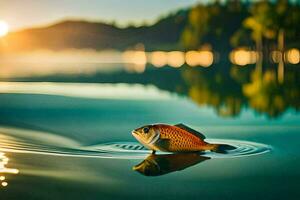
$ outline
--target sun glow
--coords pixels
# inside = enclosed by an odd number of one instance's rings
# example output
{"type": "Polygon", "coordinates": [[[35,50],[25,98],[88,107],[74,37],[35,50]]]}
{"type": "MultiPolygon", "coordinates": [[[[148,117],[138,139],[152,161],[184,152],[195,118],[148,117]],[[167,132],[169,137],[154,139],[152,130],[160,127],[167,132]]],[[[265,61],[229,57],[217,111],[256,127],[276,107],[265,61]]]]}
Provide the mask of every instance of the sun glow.
{"type": "Polygon", "coordinates": [[[0,20],[0,37],[5,36],[8,32],[9,28],[7,23],[4,21],[0,20]]]}

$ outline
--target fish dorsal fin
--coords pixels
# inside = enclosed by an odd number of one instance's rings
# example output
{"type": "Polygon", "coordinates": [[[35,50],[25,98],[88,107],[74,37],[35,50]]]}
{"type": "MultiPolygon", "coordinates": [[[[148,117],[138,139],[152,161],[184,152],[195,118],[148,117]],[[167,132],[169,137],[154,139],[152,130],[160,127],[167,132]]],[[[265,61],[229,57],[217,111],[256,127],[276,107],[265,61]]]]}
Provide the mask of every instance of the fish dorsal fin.
{"type": "Polygon", "coordinates": [[[179,124],[173,125],[175,126],[182,129],[187,131],[200,138],[204,140],[206,137],[201,133],[185,125],[181,123],[179,124]]]}

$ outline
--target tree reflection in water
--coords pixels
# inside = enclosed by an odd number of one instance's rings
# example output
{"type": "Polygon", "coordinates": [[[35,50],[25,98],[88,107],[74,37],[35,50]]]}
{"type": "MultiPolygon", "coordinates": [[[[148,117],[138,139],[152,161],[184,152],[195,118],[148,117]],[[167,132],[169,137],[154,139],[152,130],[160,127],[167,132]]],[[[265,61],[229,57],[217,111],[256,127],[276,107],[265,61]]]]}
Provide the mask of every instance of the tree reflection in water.
{"type": "Polygon", "coordinates": [[[284,70],[278,70],[277,64],[269,64],[265,63],[262,69],[257,70],[255,65],[236,66],[230,63],[221,61],[213,64],[209,67],[203,67],[197,66],[191,67],[185,64],[179,68],[175,68],[167,66],[157,68],[152,65],[148,64],[143,73],[138,73],[123,71],[109,73],[97,72],[89,75],[81,74],[72,76],[66,75],[55,75],[28,77],[13,79],[0,79],[3,81],[25,81],[62,82],[97,83],[126,83],[133,84],[137,83],[147,85],[154,85],[160,89],[188,96],[195,102],[200,105],[205,105],[212,106],[216,111],[219,116],[228,117],[233,117],[239,115],[243,107],[254,109],[258,113],[265,114],[271,118],[278,117],[284,113],[287,109],[291,108],[298,111],[300,103],[300,70],[299,65],[288,65],[284,66],[284,70]]]}
{"type": "Polygon", "coordinates": [[[187,84],[187,93],[190,98],[200,105],[206,105],[213,106],[218,114],[221,116],[235,116],[239,114],[243,106],[250,107],[259,113],[266,114],[270,117],[278,117],[288,109],[293,108],[299,111],[300,85],[300,73],[296,66],[289,66],[285,68],[284,82],[278,81],[278,75],[275,68],[270,67],[261,73],[250,66],[245,68],[236,66],[232,66],[229,70],[219,67],[209,69],[204,69],[186,68],[182,74],[184,79],[187,84]]]}

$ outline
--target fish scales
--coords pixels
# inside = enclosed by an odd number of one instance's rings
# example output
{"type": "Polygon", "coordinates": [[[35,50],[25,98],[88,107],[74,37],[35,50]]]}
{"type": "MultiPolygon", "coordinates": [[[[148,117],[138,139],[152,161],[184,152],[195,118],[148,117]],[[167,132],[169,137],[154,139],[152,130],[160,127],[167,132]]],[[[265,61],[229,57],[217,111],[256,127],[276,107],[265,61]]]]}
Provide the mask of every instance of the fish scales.
{"type": "Polygon", "coordinates": [[[206,143],[193,134],[187,131],[177,127],[173,126],[159,125],[158,127],[161,135],[161,139],[171,139],[169,140],[170,142],[169,147],[171,151],[183,151],[192,150],[196,151],[199,150],[199,147],[205,145],[206,143]]]}

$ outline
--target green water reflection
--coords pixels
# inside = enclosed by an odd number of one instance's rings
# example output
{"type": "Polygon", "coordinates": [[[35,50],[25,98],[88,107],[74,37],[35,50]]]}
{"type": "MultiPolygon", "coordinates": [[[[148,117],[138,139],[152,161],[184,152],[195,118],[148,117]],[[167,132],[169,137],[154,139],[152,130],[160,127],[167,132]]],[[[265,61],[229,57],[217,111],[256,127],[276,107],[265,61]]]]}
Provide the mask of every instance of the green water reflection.
{"type": "MultiPolygon", "coordinates": [[[[100,71],[90,75],[73,75],[75,76],[58,75],[38,77],[9,79],[9,81],[46,81],[53,82],[108,83],[127,83],[131,84],[138,83],[145,85],[154,85],[160,89],[165,90],[189,97],[200,106],[208,106],[213,107],[218,115],[224,117],[234,117],[240,114],[243,108],[249,108],[260,114],[273,118],[279,117],[289,109],[298,111],[300,106],[299,97],[300,99],[300,70],[299,65],[289,65],[283,66],[275,64],[269,64],[265,63],[263,67],[258,69],[256,65],[238,66],[232,65],[229,63],[220,63],[210,66],[209,68],[184,66],[178,69],[168,67],[158,68],[148,65],[145,72],[141,73],[133,73],[123,70],[111,73],[103,73],[100,71]]],[[[8,81],[6,78],[1,80],[8,81]]]]}
{"type": "Polygon", "coordinates": [[[225,73],[217,69],[207,70],[189,69],[183,70],[183,78],[187,85],[187,91],[188,96],[200,105],[209,105],[215,108],[216,112],[221,116],[234,116],[239,115],[243,107],[248,107],[259,113],[265,114],[270,117],[277,117],[284,113],[287,109],[292,108],[299,111],[300,102],[297,100],[300,98],[299,75],[299,70],[291,69],[286,70],[285,75],[285,79],[282,84],[278,79],[278,74],[275,69],[270,68],[261,73],[253,68],[240,68],[236,66],[232,66],[229,71],[225,73]]]}

